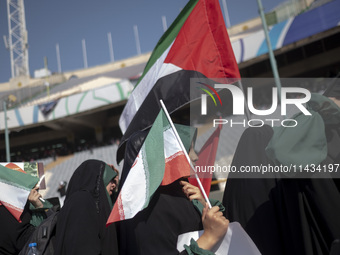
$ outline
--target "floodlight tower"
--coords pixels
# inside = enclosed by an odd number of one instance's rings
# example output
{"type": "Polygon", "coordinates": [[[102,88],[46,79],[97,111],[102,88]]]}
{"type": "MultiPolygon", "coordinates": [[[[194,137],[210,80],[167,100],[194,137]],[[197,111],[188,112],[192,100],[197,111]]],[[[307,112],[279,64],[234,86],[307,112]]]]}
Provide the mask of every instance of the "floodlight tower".
{"type": "Polygon", "coordinates": [[[9,34],[9,38],[4,40],[7,48],[10,52],[11,68],[11,72],[12,78],[23,76],[29,76],[28,46],[27,34],[25,18],[24,0],[7,0],[8,26],[9,34]]]}

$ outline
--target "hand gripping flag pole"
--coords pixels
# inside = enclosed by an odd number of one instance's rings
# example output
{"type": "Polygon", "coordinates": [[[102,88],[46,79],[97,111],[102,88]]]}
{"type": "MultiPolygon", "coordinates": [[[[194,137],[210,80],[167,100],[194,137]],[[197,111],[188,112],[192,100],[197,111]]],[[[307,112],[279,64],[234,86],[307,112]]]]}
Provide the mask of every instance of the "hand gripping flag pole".
{"type": "Polygon", "coordinates": [[[189,163],[192,170],[194,171],[196,180],[199,185],[199,187],[210,209],[211,208],[212,208],[211,204],[199,178],[195,169],[183,144],[172,121],[165,105],[164,104],[162,98],[160,101],[162,108],[163,109],[168,120],[173,130],[177,140],[179,143],[189,163]]]}

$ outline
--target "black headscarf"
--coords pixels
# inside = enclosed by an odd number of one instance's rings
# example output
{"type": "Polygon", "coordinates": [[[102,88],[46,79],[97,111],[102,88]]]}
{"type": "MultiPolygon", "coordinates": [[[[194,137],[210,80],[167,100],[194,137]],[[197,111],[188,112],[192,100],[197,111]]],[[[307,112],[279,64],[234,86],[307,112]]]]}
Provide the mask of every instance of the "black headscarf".
{"type": "MultiPolygon", "coordinates": [[[[239,221],[255,243],[263,255],[280,254],[311,254],[315,255],[336,254],[340,247],[340,206],[339,179],[325,178],[321,179],[313,178],[289,178],[285,175],[278,174],[272,178],[242,179],[233,179],[234,173],[230,173],[227,183],[223,200],[230,221],[239,221]]],[[[273,136],[273,129],[265,126],[261,128],[256,127],[247,129],[242,136],[237,147],[232,164],[237,167],[246,165],[255,166],[273,164],[265,151],[266,147],[273,136]]],[[[340,128],[339,124],[325,122],[325,128],[319,130],[320,133],[325,132],[327,146],[326,150],[327,154],[322,164],[340,164],[340,128]]],[[[288,154],[282,157],[287,160],[288,154]]],[[[292,154],[292,150],[286,152],[292,154]]]]}
{"type": "Polygon", "coordinates": [[[119,222],[119,240],[120,254],[131,255],[150,255],[155,254],[170,255],[179,253],[176,248],[178,236],[181,234],[193,231],[202,230],[203,228],[200,214],[184,194],[178,180],[168,186],[160,186],[152,198],[147,208],[140,212],[133,218],[129,220],[119,222]]]}
{"type": "Polygon", "coordinates": [[[18,254],[25,244],[33,232],[34,232],[35,228],[30,222],[32,215],[29,209],[29,203],[28,201],[20,218],[21,222],[14,218],[12,214],[2,205],[0,205],[0,224],[1,228],[0,233],[0,254],[5,255],[9,255],[18,254]]]}
{"type": "Polygon", "coordinates": [[[76,170],[72,176],[66,194],[65,203],[60,212],[58,218],[56,234],[56,250],[55,254],[118,254],[117,239],[115,225],[113,224],[106,228],[106,222],[111,210],[103,177],[105,171],[115,171],[102,161],[96,160],[86,160],[76,170]]]}
{"type": "MultiPolygon", "coordinates": [[[[231,222],[236,221],[240,223],[247,232],[259,249],[262,254],[283,254],[280,250],[281,246],[279,229],[276,217],[276,212],[274,203],[269,196],[270,191],[276,186],[277,179],[265,179],[252,173],[252,178],[245,178],[248,176],[243,174],[241,177],[239,173],[230,173],[227,182],[223,198],[223,204],[226,209],[226,216],[231,222]]],[[[243,166],[254,166],[267,165],[271,162],[265,153],[265,149],[273,134],[272,127],[265,125],[262,127],[251,127],[245,130],[240,139],[233,158],[232,165],[239,169],[243,166]]]]}

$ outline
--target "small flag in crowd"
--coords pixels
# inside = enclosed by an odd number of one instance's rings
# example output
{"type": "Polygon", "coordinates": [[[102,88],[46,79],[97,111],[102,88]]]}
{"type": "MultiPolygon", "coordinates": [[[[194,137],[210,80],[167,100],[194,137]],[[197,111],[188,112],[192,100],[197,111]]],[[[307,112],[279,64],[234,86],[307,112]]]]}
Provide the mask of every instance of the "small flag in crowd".
{"type": "Polygon", "coordinates": [[[160,108],[159,99],[163,100],[170,114],[192,100],[200,97],[200,91],[196,89],[190,90],[190,78],[208,78],[231,83],[233,79],[240,77],[238,66],[231,45],[218,0],[190,0],[180,14],[161,38],[153,51],[141,77],[133,91],[124,109],[119,121],[120,127],[124,135],[121,140],[120,146],[117,153],[117,163],[123,159],[125,143],[133,133],[138,130],[142,130],[152,125],[160,108]]]}
{"type": "Polygon", "coordinates": [[[50,114],[51,113],[52,113],[59,101],[60,100],[56,100],[52,101],[38,105],[38,107],[41,112],[46,119],[50,114]]]}
{"type": "Polygon", "coordinates": [[[7,168],[0,164],[0,203],[19,221],[24,208],[31,190],[37,183],[39,179],[28,174],[7,168]]]}
{"type": "MultiPolygon", "coordinates": [[[[215,164],[216,155],[218,147],[220,134],[222,127],[220,124],[208,139],[201,149],[198,154],[198,159],[196,162],[195,161],[197,174],[207,195],[208,196],[209,196],[211,185],[212,178],[213,174],[212,172],[207,171],[208,166],[214,166],[215,164]],[[200,169],[204,169],[204,171],[199,171],[200,169]]],[[[196,178],[191,177],[190,176],[189,181],[192,185],[199,187],[196,178]]]]}
{"type": "Polygon", "coordinates": [[[180,178],[186,176],[190,176],[190,166],[169,122],[162,108],[157,117],[142,146],[122,188],[113,209],[107,222],[108,225],[114,222],[134,217],[137,213],[147,207],[152,196],[156,190],[161,185],[167,185],[180,178]]]}

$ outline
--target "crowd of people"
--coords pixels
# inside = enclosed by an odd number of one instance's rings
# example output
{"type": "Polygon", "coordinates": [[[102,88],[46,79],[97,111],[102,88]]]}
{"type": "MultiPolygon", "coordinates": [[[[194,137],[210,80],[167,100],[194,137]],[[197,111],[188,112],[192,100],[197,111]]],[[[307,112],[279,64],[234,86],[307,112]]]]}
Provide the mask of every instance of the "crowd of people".
{"type": "MultiPolygon", "coordinates": [[[[130,255],[171,254],[214,254],[211,249],[224,238],[228,230],[230,220],[239,222],[254,242],[262,254],[327,254],[331,255],[340,254],[340,184],[337,178],[286,178],[282,176],[275,176],[271,178],[235,178],[230,174],[222,201],[210,201],[210,209],[199,188],[192,185],[187,181],[187,176],[183,176],[169,185],[159,186],[153,195],[148,206],[131,219],[107,225],[107,221],[121,188],[138,153],[130,140],[126,146],[123,170],[120,180],[118,171],[111,163],[88,158],[75,171],[65,189],[65,185],[59,189],[65,194],[65,200],[60,208],[56,225],[55,238],[53,242],[54,254],[126,254],[130,255]],[[182,234],[203,229],[203,234],[178,250],[177,245],[178,236],[182,234]]],[[[296,131],[295,137],[282,127],[276,129],[266,126],[259,128],[248,128],[243,134],[238,144],[232,164],[237,167],[242,165],[283,164],[282,158],[289,158],[293,152],[298,160],[309,155],[311,161],[325,149],[327,154],[319,163],[340,164],[340,86],[336,85],[322,95],[314,95],[308,104],[313,114],[309,117],[295,116],[306,121],[306,125],[296,131]],[[297,145],[299,151],[279,145],[283,138],[297,145]],[[317,144],[309,143],[311,133],[317,144]],[[326,149],[319,144],[321,139],[326,149]]],[[[26,205],[19,221],[14,218],[4,205],[0,205],[0,254],[18,254],[28,243],[29,238],[42,221],[48,216],[48,211],[57,204],[48,201],[42,202],[37,185],[30,192],[26,205]]],[[[187,152],[193,165],[198,159],[194,149],[195,135],[187,152]]],[[[139,142],[146,137],[147,132],[142,131],[133,137],[139,142]]]]}
{"type": "MultiPolygon", "coordinates": [[[[228,228],[229,221],[223,216],[221,203],[215,201],[212,208],[208,208],[207,204],[198,188],[190,184],[184,177],[167,186],[161,186],[154,195],[147,209],[142,211],[132,220],[106,226],[106,222],[115,202],[118,190],[118,170],[113,166],[102,161],[89,159],[82,163],[74,172],[67,187],[65,201],[59,212],[56,228],[54,245],[55,249],[54,254],[161,254],[211,254],[210,250],[225,234],[228,228]],[[179,252],[176,247],[178,235],[187,231],[200,230],[204,228],[204,233],[198,240],[194,240],[179,252]],[[149,212],[158,215],[151,218],[149,212]],[[201,204],[193,203],[194,200],[201,204]]],[[[26,244],[35,228],[31,223],[33,212],[31,205],[37,208],[43,207],[37,187],[34,187],[29,197],[20,223],[13,218],[9,223],[7,219],[12,217],[5,207],[1,206],[1,219],[7,223],[2,233],[0,250],[1,254],[18,254],[26,244]],[[7,229],[12,229],[13,236],[6,235],[7,229]]],[[[193,163],[198,159],[194,149],[193,142],[191,148],[188,152],[193,163]]]]}

